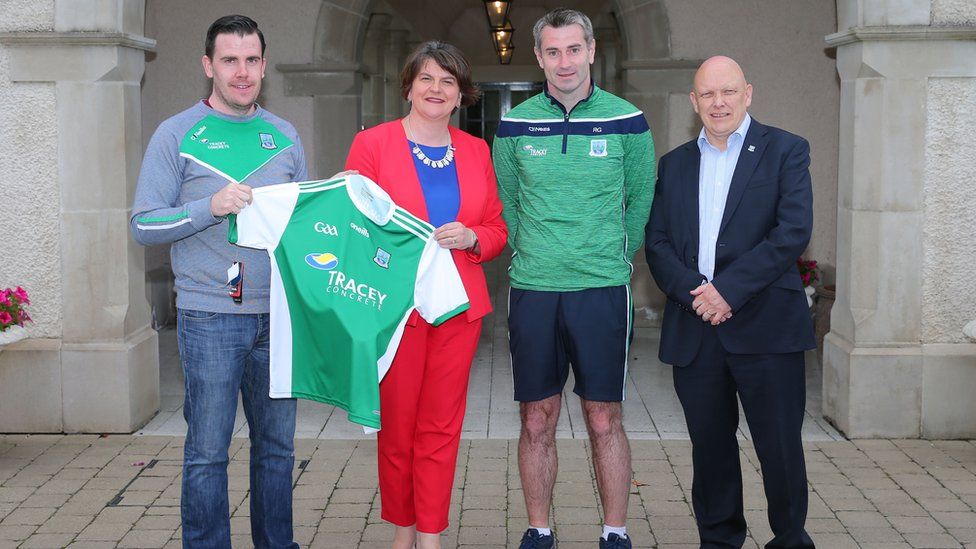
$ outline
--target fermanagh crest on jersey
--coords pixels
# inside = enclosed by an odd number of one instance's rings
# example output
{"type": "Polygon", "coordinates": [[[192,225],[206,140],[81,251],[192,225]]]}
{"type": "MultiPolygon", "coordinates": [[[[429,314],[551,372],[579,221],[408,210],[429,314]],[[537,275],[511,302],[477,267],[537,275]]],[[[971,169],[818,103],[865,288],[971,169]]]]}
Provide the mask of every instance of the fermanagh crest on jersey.
{"type": "Polygon", "coordinates": [[[385,268],[389,268],[389,262],[391,258],[391,254],[381,248],[377,248],[375,256],[373,260],[378,266],[385,268]]]}

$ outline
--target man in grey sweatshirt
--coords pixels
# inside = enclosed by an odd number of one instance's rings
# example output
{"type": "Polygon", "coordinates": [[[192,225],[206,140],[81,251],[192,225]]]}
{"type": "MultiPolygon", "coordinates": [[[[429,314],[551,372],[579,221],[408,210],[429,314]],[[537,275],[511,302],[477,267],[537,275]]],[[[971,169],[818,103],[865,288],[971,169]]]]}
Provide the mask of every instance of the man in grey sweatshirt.
{"type": "Polygon", "coordinates": [[[251,200],[251,187],[308,179],[306,163],[299,137],[291,124],[262,109],[256,102],[266,67],[264,38],[256,23],[248,17],[233,15],[220,18],[211,25],[206,39],[203,69],[214,84],[209,98],[164,121],[154,133],[144,157],[129,224],[136,241],[144,245],[172,243],[171,260],[176,282],[178,344],[185,377],[184,415],[188,428],[185,444],[181,501],[183,547],[231,547],[227,485],[228,451],[234,426],[238,397],[241,393],[250,433],[250,509],[252,541],[256,547],[299,547],[293,540],[291,479],[294,460],[295,400],[269,398],[269,259],[265,251],[237,247],[228,243],[226,215],[239,213],[251,200]]]}

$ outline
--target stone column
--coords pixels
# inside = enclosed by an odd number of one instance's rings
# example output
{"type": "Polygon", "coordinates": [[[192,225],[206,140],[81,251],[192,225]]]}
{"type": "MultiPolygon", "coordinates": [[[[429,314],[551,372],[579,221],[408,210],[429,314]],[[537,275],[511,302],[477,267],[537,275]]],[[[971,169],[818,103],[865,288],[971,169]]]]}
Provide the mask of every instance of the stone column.
{"type": "Polygon", "coordinates": [[[386,54],[384,58],[385,62],[385,77],[386,81],[385,92],[385,104],[384,109],[387,121],[404,116],[404,101],[401,96],[399,76],[407,56],[410,52],[407,48],[407,39],[410,31],[395,29],[389,31],[386,54]]]}
{"type": "MultiPolygon", "coordinates": [[[[58,157],[57,180],[61,203],[59,240],[62,271],[61,337],[29,340],[5,350],[0,359],[0,377],[5,388],[18,387],[17,393],[0,398],[0,431],[131,432],[146,423],[159,409],[158,336],[149,326],[150,316],[146,298],[144,251],[129,237],[128,216],[142,155],[140,89],[145,52],[154,50],[155,42],[143,36],[144,4],[143,0],[55,0],[53,31],[3,33],[0,42],[9,49],[9,75],[12,82],[47,82],[55,86],[57,148],[48,152],[58,157]],[[45,386],[59,391],[38,393],[35,382],[44,376],[14,375],[24,363],[46,374],[45,386]]],[[[44,233],[26,230],[21,238],[35,238],[37,247],[54,245],[43,239],[44,233]]]]}
{"type": "Polygon", "coordinates": [[[618,71],[618,55],[620,47],[619,34],[616,28],[610,27],[594,28],[597,53],[593,68],[593,73],[598,86],[614,94],[620,94],[618,71]]]}
{"type": "Polygon", "coordinates": [[[284,95],[295,96],[309,96],[313,97],[314,139],[316,166],[310,172],[310,178],[326,178],[343,169],[347,152],[357,131],[361,128],[361,116],[362,75],[358,64],[332,63],[316,63],[304,65],[277,64],[275,68],[285,74],[284,95]]]}
{"type": "Polygon", "coordinates": [[[360,58],[369,17],[366,12],[370,3],[357,0],[322,1],[317,20],[312,63],[303,64],[277,64],[274,68],[284,74],[284,94],[291,96],[310,96],[313,100],[314,134],[306,147],[314,147],[316,164],[308,170],[311,177],[325,178],[343,169],[348,150],[356,133],[362,128],[362,105],[363,85],[360,58]]]}
{"type": "Polygon", "coordinates": [[[976,435],[976,399],[971,398],[976,382],[976,346],[964,337],[961,330],[976,308],[976,292],[972,291],[971,263],[976,251],[976,208],[973,115],[976,103],[976,8],[928,1],[866,2],[838,1],[839,32],[826,38],[828,44],[837,48],[837,66],[841,81],[839,168],[837,298],[832,310],[831,329],[824,342],[823,407],[825,415],[849,437],[887,437],[968,438],[976,435]]]}
{"type": "Polygon", "coordinates": [[[376,13],[370,17],[363,49],[363,101],[362,124],[367,128],[380,124],[386,120],[385,111],[386,92],[385,71],[385,56],[387,52],[388,27],[393,17],[389,15],[376,13]]]}

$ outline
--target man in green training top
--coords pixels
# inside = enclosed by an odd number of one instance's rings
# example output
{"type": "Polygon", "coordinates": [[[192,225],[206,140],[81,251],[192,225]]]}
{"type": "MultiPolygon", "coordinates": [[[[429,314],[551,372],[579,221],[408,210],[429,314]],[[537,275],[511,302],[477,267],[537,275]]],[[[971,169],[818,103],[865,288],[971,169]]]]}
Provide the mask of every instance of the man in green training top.
{"type": "Polygon", "coordinates": [[[594,466],[605,519],[600,548],[630,548],[625,526],[631,471],[629,444],[621,422],[632,319],[630,283],[633,256],[641,246],[654,188],[655,160],[652,138],[643,113],[630,103],[595,86],[589,75],[595,52],[592,24],[586,15],[574,10],[558,9],[546,14],[534,26],[535,54],[547,80],[543,91],[510,111],[501,121],[494,142],[493,158],[513,255],[510,272],[509,331],[516,400],[520,401],[522,427],[519,443],[519,466],[529,522],[520,549],[551,548],[555,544],[548,517],[556,471],[555,433],[562,393],[571,363],[593,451],[594,466]]]}

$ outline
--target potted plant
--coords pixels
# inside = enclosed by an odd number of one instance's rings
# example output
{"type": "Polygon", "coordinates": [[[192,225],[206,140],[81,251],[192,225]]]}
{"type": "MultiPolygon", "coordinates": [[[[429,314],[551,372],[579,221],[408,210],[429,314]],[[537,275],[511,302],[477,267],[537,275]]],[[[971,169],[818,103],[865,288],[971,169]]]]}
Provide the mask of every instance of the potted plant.
{"type": "Polygon", "coordinates": [[[0,291],[0,346],[16,342],[26,337],[27,332],[24,326],[26,322],[30,322],[31,318],[26,311],[26,306],[30,304],[28,293],[21,287],[17,285],[16,289],[7,288],[0,291]]]}

